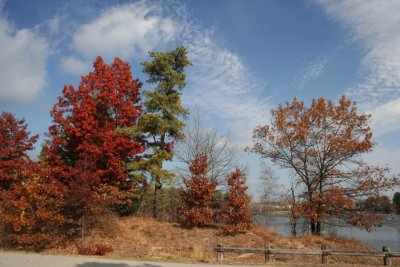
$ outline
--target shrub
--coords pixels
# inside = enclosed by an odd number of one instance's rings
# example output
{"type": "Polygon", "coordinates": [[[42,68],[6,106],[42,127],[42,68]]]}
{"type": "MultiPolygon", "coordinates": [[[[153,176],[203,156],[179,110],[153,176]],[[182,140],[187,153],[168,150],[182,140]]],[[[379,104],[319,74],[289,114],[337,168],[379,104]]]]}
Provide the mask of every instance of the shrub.
{"type": "Polygon", "coordinates": [[[114,251],[113,250],[111,246],[104,245],[102,244],[98,244],[94,247],[96,248],[86,248],[86,247],[78,249],[78,253],[81,255],[93,255],[104,256],[106,253],[114,251]]]}

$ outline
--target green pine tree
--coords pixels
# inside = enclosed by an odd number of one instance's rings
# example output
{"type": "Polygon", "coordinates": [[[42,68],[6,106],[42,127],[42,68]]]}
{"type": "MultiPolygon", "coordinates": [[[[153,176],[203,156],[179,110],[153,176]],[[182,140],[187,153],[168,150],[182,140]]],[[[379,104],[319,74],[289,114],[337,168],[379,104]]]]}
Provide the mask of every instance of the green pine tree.
{"type": "Polygon", "coordinates": [[[158,205],[159,191],[164,183],[173,180],[174,174],[163,168],[163,162],[172,160],[173,156],[173,148],[174,142],[183,138],[183,129],[186,125],[181,119],[189,114],[188,110],[181,106],[181,93],[186,84],[185,81],[186,76],[185,72],[185,68],[191,64],[187,57],[187,50],[183,47],[179,47],[174,50],[167,52],[149,52],[150,57],[154,60],[147,62],[140,63],[144,66],[143,72],[148,75],[148,83],[156,85],[154,91],[145,90],[143,106],[145,111],[138,124],[139,128],[137,134],[144,134],[146,150],[145,160],[138,162],[131,166],[131,169],[144,171],[151,176],[154,183],[153,210],[153,217],[158,217],[158,205]]]}

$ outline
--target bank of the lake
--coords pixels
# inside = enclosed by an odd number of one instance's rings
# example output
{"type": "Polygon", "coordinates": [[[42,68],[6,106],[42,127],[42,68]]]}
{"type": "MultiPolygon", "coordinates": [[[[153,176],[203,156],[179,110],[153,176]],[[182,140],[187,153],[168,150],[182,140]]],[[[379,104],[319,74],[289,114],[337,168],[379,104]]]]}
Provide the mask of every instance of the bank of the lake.
{"type": "MultiPolygon", "coordinates": [[[[214,250],[217,244],[221,244],[225,247],[256,248],[263,248],[267,243],[273,248],[282,249],[320,250],[322,245],[326,245],[330,250],[341,251],[357,251],[370,252],[375,250],[360,242],[334,237],[305,235],[296,237],[287,237],[274,231],[279,229],[279,222],[268,229],[264,225],[260,224],[247,233],[233,236],[226,236],[221,234],[221,230],[216,226],[204,228],[183,229],[176,223],[163,222],[152,219],[132,216],[133,217],[119,218],[115,217],[103,218],[94,230],[88,231],[83,239],[77,239],[44,251],[41,253],[55,255],[78,255],[79,248],[92,248],[101,244],[114,249],[104,257],[115,259],[143,260],[148,261],[201,263],[213,264],[218,262],[214,250]]],[[[273,256],[273,262],[279,266],[311,266],[318,265],[321,261],[321,255],[300,255],[286,254],[273,256]]],[[[338,266],[345,266],[351,264],[358,266],[382,266],[382,257],[365,257],[329,256],[329,263],[338,266]]],[[[250,265],[254,264],[258,265],[264,263],[264,254],[241,253],[241,254],[225,253],[224,263],[231,264],[250,265]]],[[[400,259],[393,259],[393,265],[400,264],[400,259]]],[[[283,220],[285,216],[276,217],[283,220]]]]}
{"type": "MultiPolygon", "coordinates": [[[[400,215],[396,214],[389,214],[384,215],[385,219],[380,226],[373,227],[371,231],[369,232],[363,229],[346,224],[337,220],[332,220],[323,225],[323,234],[332,237],[336,236],[350,239],[360,241],[378,250],[382,250],[382,246],[389,246],[392,251],[400,251],[400,215]]],[[[290,224],[287,216],[282,214],[269,214],[271,215],[254,216],[255,222],[266,225],[269,230],[277,232],[287,237],[291,237],[290,228],[290,224]]],[[[299,220],[298,229],[299,233],[305,233],[307,230],[307,222],[304,220],[299,220]]]]}
{"type": "MultiPolygon", "coordinates": [[[[112,247],[113,251],[105,256],[115,259],[123,259],[179,262],[208,263],[212,264],[217,262],[214,247],[219,243],[226,247],[263,248],[267,243],[273,248],[311,250],[320,250],[322,244],[333,250],[342,251],[373,251],[373,249],[360,242],[340,238],[308,235],[293,238],[274,232],[274,226],[268,230],[264,225],[259,225],[247,233],[234,236],[223,236],[218,227],[186,229],[182,229],[175,223],[161,222],[153,219],[137,217],[117,218],[113,217],[106,220],[107,223],[101,223],[98,229],[87,233],[84,239],[72,241],[62,246],[44,251],[44,253],[51,254],[77,255],[80,247],[93,247],[100,243],[112,247]]],[[[312,266],[321,262],[320,256],[312,255],[274,255],[274,263],[285,266],[312,266]]],[[[344,266],[348,264],[367,265],[377,266],[382,265],[382,258],[372,257],[357,257],[333,256],[329,258],[329,263],[339,266],[344,266]]],[[[225,253],[224,264],[264,264],[264,255],[247,253],[241,254],[225,253]]],[[[399,259],[394,259],[394,263],[400,264],[399,259]]]]}

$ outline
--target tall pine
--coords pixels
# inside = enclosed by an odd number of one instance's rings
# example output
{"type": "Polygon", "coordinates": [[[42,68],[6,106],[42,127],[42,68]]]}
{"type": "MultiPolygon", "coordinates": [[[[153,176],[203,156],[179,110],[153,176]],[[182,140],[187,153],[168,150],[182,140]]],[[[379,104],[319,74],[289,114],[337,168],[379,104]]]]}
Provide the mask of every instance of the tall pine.
{"type": "Polygon", "coordinates": [[[181,106],[181,93],[186,84],[185,81],[186,76],[185,72],[185,68],[191,64],[187,57],[187,50],[183,47],[179,47],[174,50],[167,52],[148,52],[153,61],[140,63],[144,66],[143,72],[148,75],[148,83],[155,85],[155,90],[151,91],[147,90],[143,92],[145,99],[143,103],[145,111],[139,122],[139,128],[141,133],[145,135],[145,145],[146,151],[144,157],[146,160],[131,165],[132,169],[138,169],[146,171],[151,177],[154,184],[153,208],[153,217],[158,218],[159,192],[162,187],[163,183],[172,179],[174,175],[167,170],[163,169],[163,162],[172,160],[173,156],[173,147],[175,141],[182,139],[183,135],[183,129],[185,125],[181,118],[188,115],[188,110],[181,106]]]}

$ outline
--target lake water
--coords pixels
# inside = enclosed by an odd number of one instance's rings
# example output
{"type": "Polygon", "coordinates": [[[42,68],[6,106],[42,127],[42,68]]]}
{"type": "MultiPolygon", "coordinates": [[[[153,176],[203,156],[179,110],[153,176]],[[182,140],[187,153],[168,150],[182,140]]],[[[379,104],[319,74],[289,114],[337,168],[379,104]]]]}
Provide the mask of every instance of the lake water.
{"type": "MultiPolygon", "coordinates": [[[[382,250],[382,246],[386,246],[390,247],[391,251],[400,251],[400,215],[387,215],[386,219],[382,224],[382,226],[374,227],[370,232],[353,226],[336,222],[338,221],[332,223],[336,225],[331,225],[323,224],[322,231],[324,235],[334,235],[351,239],[358,240],[380,251],[382,250]]],[[[265,224],[270,230],[281,233],[286,236],[291,236],[290,229],[290,224],[286,215],[270,215],[268,216],[254,216],[254,222],[265,224]]],[[[300,220],[298,224],[298,233],[303,233],[307,232],[307,224],[306,220],[300,220]]]]}

